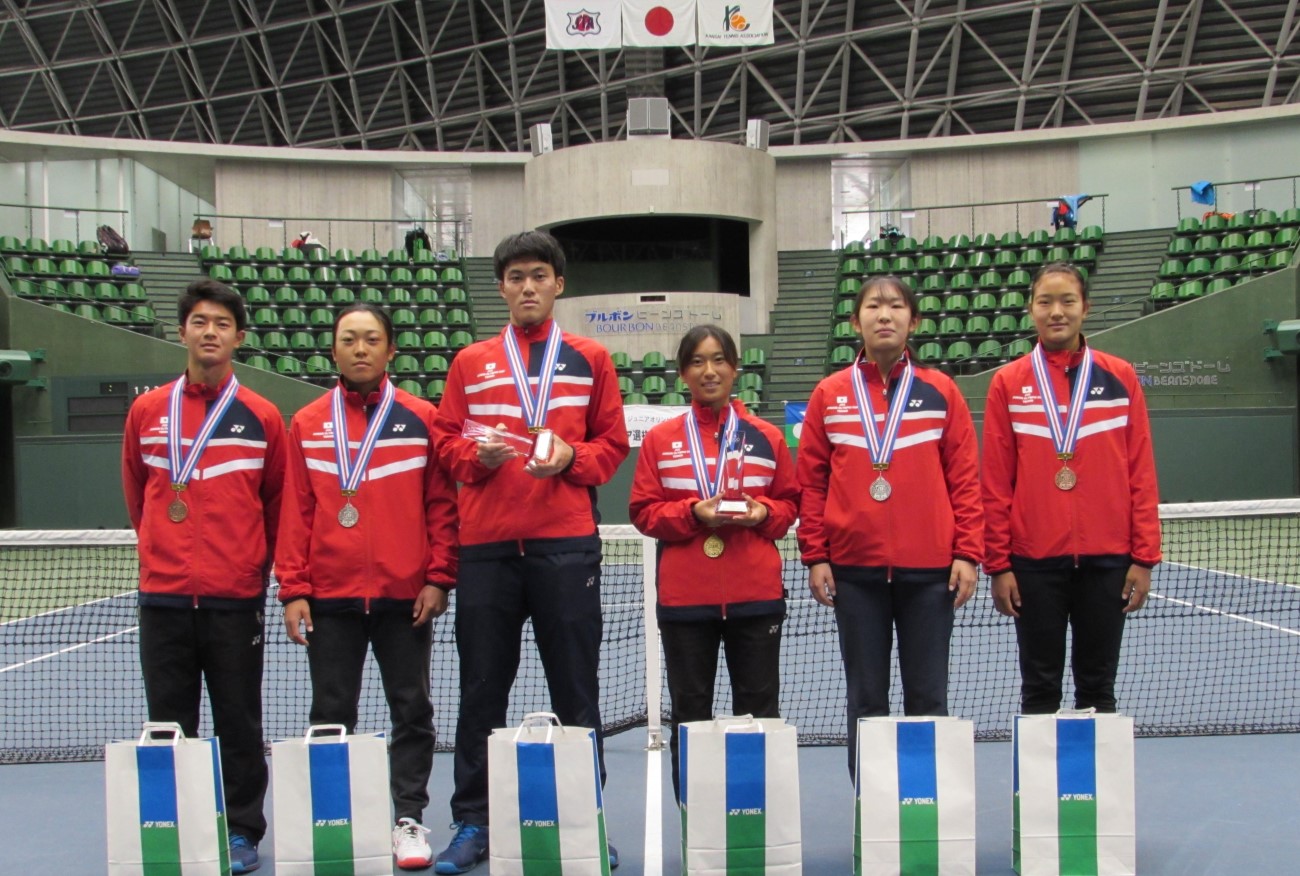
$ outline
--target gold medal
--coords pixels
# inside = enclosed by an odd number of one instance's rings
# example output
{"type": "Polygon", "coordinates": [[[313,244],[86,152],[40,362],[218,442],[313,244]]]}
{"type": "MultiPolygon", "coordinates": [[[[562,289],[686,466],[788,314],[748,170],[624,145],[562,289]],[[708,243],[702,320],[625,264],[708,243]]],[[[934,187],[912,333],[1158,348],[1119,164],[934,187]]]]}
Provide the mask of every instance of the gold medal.
{"type": "Polygon", "coordinates": [[[725,549],[725,542],[715,533],[709,536],[705,541],[703,545],[703,550],[706,556],[710,558],[717,558],[721,556],[725,549]]]}
{"type": "Polygon", "coordinates": [[[1054,479],[1055,485],[1059,490],[1066,491],[1072,490],[1076,486],[1078,478],[1075,472],[1067,466],[1063,466],[1055,475],[1054,479]]]}
{"type": "Polygon", "coordinates": [[[168,505],[167,512],[169,520],[174,523],[180,523],[184,521],[188,514],[188,506],[178,496],[168,505]]]}

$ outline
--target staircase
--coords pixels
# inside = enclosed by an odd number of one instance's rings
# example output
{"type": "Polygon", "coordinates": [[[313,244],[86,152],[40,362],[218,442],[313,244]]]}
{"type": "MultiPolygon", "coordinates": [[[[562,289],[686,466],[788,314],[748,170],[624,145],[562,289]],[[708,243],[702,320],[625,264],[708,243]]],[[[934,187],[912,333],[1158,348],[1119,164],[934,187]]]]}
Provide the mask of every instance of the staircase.
{"type": "Polygon", "coordinates": [[[1123,232],[1107,232],[1089,283],[1090,313],[1085,323],[1085,331],[1096,331],[1117,326],[1143,314],[1143,305],[1150,300],[1150,291],[1160,265],[1164,259],[1173,228],[1123,232]]]}
{"type": "MultiPolygon", "coordinates": [[[[178,323],[177,308],[177,299],[189,284],[204,276],[200,268],[197,255],[188,253],[145,251],[132,251],[131,260],[140,270],[140,282],[144,287],[159,322],[172,327],[178,323]]],[[[168,331],[168,340],[175,340],[174,333],[168,331]]]]}
{"type": "Polygon", "coordinates": [[[493,270],[493,260],[489,257],[466,258],[462,259],[467,293],[470,299],[475,330],[475,340],[482,340],[499,332],[509,319],[508,307],[500,294],[493,270]]]}
{"type": "Polygon", "coordinates": [[[783,402],[788,401],[806,401],[818,381],[824,376],[840,254],[830,250],[779,252],[777,303],[771,314],[772,348],[768,361],[763,416],[779,426],[784,422],[783,402]]]}

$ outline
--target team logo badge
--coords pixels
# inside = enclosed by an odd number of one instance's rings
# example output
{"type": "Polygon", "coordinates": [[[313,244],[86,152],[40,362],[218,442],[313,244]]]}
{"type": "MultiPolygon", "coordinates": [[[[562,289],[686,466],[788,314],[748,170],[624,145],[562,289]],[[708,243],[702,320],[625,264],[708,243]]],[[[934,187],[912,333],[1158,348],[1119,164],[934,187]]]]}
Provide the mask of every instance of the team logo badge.
{"type": "Polygon", "coordinates": [[[567,13],[568,21],[566,28],[566,33],[575,36],[595,36],[602,33],[600,22],[600,13],[583,9],[576,12],[567,13]]]}

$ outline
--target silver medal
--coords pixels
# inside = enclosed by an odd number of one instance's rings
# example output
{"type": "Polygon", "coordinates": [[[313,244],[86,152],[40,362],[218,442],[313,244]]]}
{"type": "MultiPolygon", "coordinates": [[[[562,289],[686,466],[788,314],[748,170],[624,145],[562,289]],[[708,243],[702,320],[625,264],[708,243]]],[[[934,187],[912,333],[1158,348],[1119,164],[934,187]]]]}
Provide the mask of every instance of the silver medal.
{"type": "Polygon", "coordinates": [[[342,507],[338,513],[338,520],[341,526],[348,528],[356,526],[359,521],[359,513],[355,506],[349,502],[342,507]]]}
{"type": "Polygon", "coordinates": [[[870,485],[869,492],[871,498],[878,502],[883,502],[890,498],[892,492],[892,488],[889,482],[884,479],[883,475],[879,475],[877,479],[870,485]]]}

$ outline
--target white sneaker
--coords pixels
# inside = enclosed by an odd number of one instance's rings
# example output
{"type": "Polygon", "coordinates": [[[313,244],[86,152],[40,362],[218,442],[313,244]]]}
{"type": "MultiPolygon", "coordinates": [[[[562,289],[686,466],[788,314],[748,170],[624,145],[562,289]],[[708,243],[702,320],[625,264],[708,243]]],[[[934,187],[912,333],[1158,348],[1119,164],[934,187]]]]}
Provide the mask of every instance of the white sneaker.
{"type": "Polygon", "coordinates": [[[423,869],[431,866],[433,854],[432,850],[425,837],[430,831],[411,818],[400,818],[392,831],[392,841],[393,853],[398,867],[402,869],[423,869]]]}

